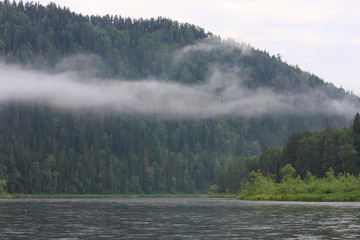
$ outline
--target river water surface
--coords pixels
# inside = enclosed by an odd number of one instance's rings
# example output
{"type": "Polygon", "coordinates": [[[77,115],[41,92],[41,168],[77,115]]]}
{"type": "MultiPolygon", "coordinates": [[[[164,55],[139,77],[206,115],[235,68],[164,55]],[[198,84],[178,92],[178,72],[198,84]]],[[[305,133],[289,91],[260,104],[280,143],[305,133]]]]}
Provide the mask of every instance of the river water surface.
{"type": "Polygon", "coordinates": [[[309,203],[241,201],[233,199],[199,198],[91,198],[87,199],[32,199],[0,200],[0,239],[360,239],[360,203],[309,203]]]}

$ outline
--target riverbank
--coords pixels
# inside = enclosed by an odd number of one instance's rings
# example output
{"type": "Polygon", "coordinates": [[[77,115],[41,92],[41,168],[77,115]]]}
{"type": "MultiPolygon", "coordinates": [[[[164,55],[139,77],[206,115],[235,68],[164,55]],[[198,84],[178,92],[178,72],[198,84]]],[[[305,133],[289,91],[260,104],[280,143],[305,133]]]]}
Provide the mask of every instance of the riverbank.
{"type": "Polygon", "coordinates": [[[295,177],[295,170],[290,165],[286,165],[281,171],[284,176],[280,182],[276,182],[271,176],[265,176],[259,171],[250,173],[250,180],[242,185],[242,191],[237,197],[237,199],[246,200],[262,200],[285,201],[302,201],[323,202],[346,201],[360,201],[360,177],[348,174],[340,174],[337,176],[334,175],[334,171],[330,170],[324,178],[315,178],[309,171],[305,179],[301,179],[300,176],[295,177]]]}
{"type": "Polygon", "coordinates": [[[309,193],[287,194],[265,194],[249,195],[241,194],[236,197],[239,200],[246,200],[269,201],[291,201],[314,202],[360,202],[360,191],[352,191],[354,192],[335,193],[331,194],[331,193],[326,194],[326,193],[321,194],[319,193],[312,193],[314,194],[309,193]]]}
{"type": "Polygon", "coordinates": [[[180,194],[182,193],[176,194],[43,194],[45,193],[37,194],[10,194],[4,193],[0,195],[0,199],[6,199],[29,198],[162,198],[177,198],[186,197],[191,198],[189,197],[204,198],[236,198],[236,194],[219,193],[199,194],[180,194]]]}
{"type": "Polygon", "coordinates": [[[0,194],[0,199],[22,199],[39,198],[37,199],[46,198],[114,198],[235,198],[239,200],[271,201],[291,201],[314,202],[360,202],[360,191],[352,191],[354,192],[319,194],[302,193],[294,194],[255,194],[251,195],[247,194],[220,194],[173,194],[0,194]]]}

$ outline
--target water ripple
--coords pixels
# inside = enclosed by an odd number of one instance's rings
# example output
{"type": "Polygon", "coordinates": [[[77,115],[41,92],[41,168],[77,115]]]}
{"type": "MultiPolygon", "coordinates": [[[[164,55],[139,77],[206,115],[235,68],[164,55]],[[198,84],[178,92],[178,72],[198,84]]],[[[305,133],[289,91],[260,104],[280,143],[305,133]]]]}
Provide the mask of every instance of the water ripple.
{"type": "Polygon", "coordinates": [[[240,201],[232,199],[174,198],[122,198],[120,199],[34,199],[0,200],[0,239],[134,239],[331,239],[360,239],[360,203],[305,203],[240,201]]]}

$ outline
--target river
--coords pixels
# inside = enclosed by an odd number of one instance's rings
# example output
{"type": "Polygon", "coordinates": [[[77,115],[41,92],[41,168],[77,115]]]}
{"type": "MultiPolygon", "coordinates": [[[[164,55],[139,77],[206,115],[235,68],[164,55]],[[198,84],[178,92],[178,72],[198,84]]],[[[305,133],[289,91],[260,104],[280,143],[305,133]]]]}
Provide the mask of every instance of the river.
{"type": "Polygon", "coordinates": [[[202,198],[80,198],[78,199],[0,199],[0,239],[360,239],[360,203],[318,203],[241,201],[233,199],[202,198]]]}

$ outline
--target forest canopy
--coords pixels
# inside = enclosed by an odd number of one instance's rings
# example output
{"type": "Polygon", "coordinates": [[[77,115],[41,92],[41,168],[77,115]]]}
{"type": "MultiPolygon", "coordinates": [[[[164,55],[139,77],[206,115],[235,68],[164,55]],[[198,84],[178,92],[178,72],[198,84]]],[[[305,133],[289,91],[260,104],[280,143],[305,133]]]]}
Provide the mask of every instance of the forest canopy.
{"type": "Polygon", "coordinates": [[[358,127],[338,129],[350,124],[359,103],[358,97],[337,88],[318,77],[265,52],[254,49],[247,44],[225,41],[197,26],[160,17],[148,19],[132,19],[119,16],[84,16],[52,3],[45,6],[32,2],[13,2],[0,0],[0,80],[3,87],[0,92],[0,192],[6,190],[10,193],[143,193],[207,192],[211,185],[217,184],[219,191],[237,191],[251,170],[260,168],[266,174],[275,174],[286,163],[291,163],[300,175],[314,162],[314,175],[320,176],[331,166],[336,173],[346,171],[356,174],[358,146],[351,139],[358,127]],[[116,101],[127,92],[135,93],[149,83],[155,83],[142,91],[120,111],[118,105],[105,112],[99,96],[116,96],[116,101]],[[66,88],[68,82],[81,86],[81,91],[70,94],[72,87],[66,88]],[[74,107],[81,99],[83,104],[98,104],[99,108],[74,107]],[[193,109],[191,114],[183,116],[178,107],[182,103],[185,109],[193,109]],[[151,103],[136,113],[124,111],[137,109],[141,103],[151,103]],[[162,104],[157,108],[150,106],[155,96],[159,96],[156,100],[162,104]],[[208,109],[201,117],[190,115],[208,109]],[[71,107],[61,105],[65,99],[71,103],[71,107]],[[40,93],[30,98],[27,91],[40,93]],[[75,97],[85,90],[89,95],[75,97]],[[178,93],[190,93],[175,98],[178,93]],[[212,111],[218,105],[219,113],[212,111]],[[127,91],[124,84],[132,87],[127,91]]]}

